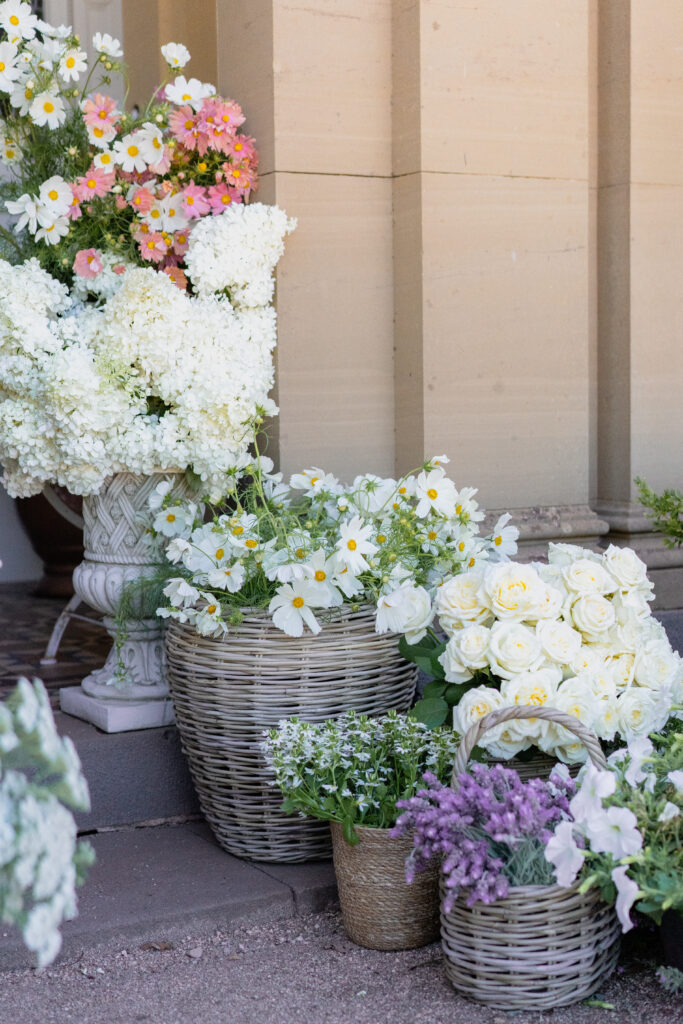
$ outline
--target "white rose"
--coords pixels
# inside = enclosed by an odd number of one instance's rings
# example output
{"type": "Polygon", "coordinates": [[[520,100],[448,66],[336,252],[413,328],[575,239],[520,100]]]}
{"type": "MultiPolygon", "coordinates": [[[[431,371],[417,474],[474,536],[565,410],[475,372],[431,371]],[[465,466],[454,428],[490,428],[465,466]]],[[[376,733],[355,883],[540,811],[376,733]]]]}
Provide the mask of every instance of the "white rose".
{"type": "Polygon", "coordinates": [[[390,631],[405,633],[406,641],[410,644],[414,644],[424,637],[434,615],[430,596],[424,588],[407,584],[380,598],[377,605],[376,622],[376,631],[380,633],[390,631]]]}
{"type": "MultiPolygon", "coordinates": [[[[540,620],[548,620],[558,618],[561,612],[567,597],[566,591],[555,586],[546,584],[543,598],[538,608],[536,618],[540,620]]],[[[533,617],[529,615],[529,620],[533,617]]]]}
{"type": "Polygon", "coordinates": [[[610,601],[598,594],[587,594],[578,598],[571,607],[571,616],[575,626],[582,632],[587,639],[600,639],[615,625],[616,617],[614,608],[610,601]]]}
{"type": "Polygon", "coordinates": [[[495,622],[490,633],[488,660],[492,670],[495,674],[505,678],[509,678],[521,672],[540,668],[544,660],[540,642],[531,628],[519,622],[495,622]]]}
{"type": "Polygon", "coordinates": [[[510,727],[514,723],[508,722],[487,731],[480,741],[480,745],[494,758],[506,760],[510,759],[520,752],[532,746],[533,742],[524,737],[514,734],[510,727]]]}
{"type": "Polygon", "coordinates": [[[489,713],[504,707],[504,702],[499,691],[486,685],[472,688],[465,693],[454,709],[454,728],[460,735],[464,735],[471,726],[489,713]]]}
{"type": "Polygon", "coordinates": [[[617,689],[621,691],[630,685],[634,678],[635,656],[632,652],[622,652],[609,659],[606,663],[606,667],[615,682],[617,689]]]}
{"type": "Polygon", "coordinates": [[[604,666],[605,660],[605,656],[602,651],[589,644],[583,644],[580,650],[572,660],[569,667],[574,674],[577,675],[586,671],[591,671],[600,669],[604,666]]]}
{"type": "MultiPolygon", "coordinates": [[[[505,679],[501,685],[501,696],[507,706],[554,706],[554,700],[561,677],[561,672],[556,665],[534,671],[522,672],[510,679],[505,679]]],[[[528,743],[536,742],[548,732],[549,724],[545,719],[527,719],[511,720],[507,725],[512,736],[524,740],[528,743]]]]}
{"type": "Polygon", "coordinates": [[[513,620],[519,622],[529,619],[537,620],[540,610],[546,604],[548,597],[546,585],[532,566],[511,562],[492,565],[485,572],[481,590],[480,602],[489,606],[497,618],[503,620],[513,620]]]}
{"type": "Polygon", "coordinates": [[[614,595],[613,603],[619,624],[625,624],[635,618],[642,621],[650,618],[651,612],[649,602],[653,600],[653,595],[639,590],[621,590],[614,595]]]}
{"type": "MultiPolygon", "coordinates": [[[[561,684],[553,698],[552,705],[557,709],[573,716],[588,728],[592,728],[595,715],[595,699],[588,686],[581,689],[561,684]]],[[[573,747],[577,742],[577,737],[565,727],[555,723],[549,723],[549,727],[545,735],[539,741],[539,746],[548,753],[552,754],[557,747],[566,748],[573,747]]]]}
{"type": "Polygon", "coordinates": [[[604,553],[602,557],[603,564],[608,571],[616,580],[621,587],[629,589],[640,588],[649,590],[652,586],[647,577],[647,566],[631,548],[610,545],[604,553]]]}
{"type": "Polygon", "coordinates": [[[453,637],[457,644],[457,648],[461,661],[469,668],[477,670],[487,668],[489,664],[488,653],[491,631],[485,625],[472,625],[466,627],[453,637]]]}
{"type": "Polygon", "coordinates": [[[462,660],[459,649],[457,634],[455,634],[448,642],[444,651],[438,659],[444,670],[446,681],[452,683],[462,683],[470,680],[473,676],[472,670],[466,666],[462,660]]]}
{"type": "Polygon", "coordinates": [[[450,635],[462,625],[476,623],[485,623],[491,621],[491,613],[489,608],[478,599],[482,578],[479,573],[467,572],[453,577],[439,587],[436,594],[435,609],[441,625],[445,632],[450,635]]]}
{"type": "Polygon", "coordinates": [[[550,542],[548,550],[548,561],[550,565],[557,566],[564,568],[570,565],[575,561],[579,559],[587,559],[596,562],[601,562],[601,556],[582,547],[565,543],[554,543],[550,542]]]}
{"type": "Polygon", "coordinates": [[[655,690],[667,689],[673,686],[681,667],[681,658],[673,652],[667,640],[648,642],[638,650],[634,660],[633,674],[637,683],[642,686],[655,690]]]}
{"type": "Polygon", "coordinates": [[[632,687],[617,698],[618,731],[628,740],[633,737],[645,736],[653,730],[656,713],[656,703],[651,692],[647,689],[636,687],[632,687]]]}
{"type": "Polygon", "coordinates": [[[601,594],[614,593],[618,588],[617,582],[599,562],[585,558],[579,558],[566,567],[562,573],[568,590],[581,594],[591,594],[596,593],[601,594]]]}
{"type": "Polygon", "coordinates": [[[556,619],[539,622],[536,627],[536,634],[545,655],[552,661],[562,665],[569,665],[579,654],[582,644],[582,635],[567,623],[556,619]]]}

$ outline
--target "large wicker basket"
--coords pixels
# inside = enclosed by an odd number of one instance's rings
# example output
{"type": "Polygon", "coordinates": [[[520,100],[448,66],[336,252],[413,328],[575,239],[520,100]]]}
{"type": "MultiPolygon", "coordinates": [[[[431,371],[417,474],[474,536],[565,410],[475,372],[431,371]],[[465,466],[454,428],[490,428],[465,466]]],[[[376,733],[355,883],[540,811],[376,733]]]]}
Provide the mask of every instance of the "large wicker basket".
{"type": "Polygon", "coordinates": [[[294,715],[311,722],[320,722],[349,710],[376,716],[391,709],[406,710],[412,705],[418,668],[400,658],[396,635],[375,633],[373,608],[365,606],[355,612],[346,607],[335,609],[319,635],[290,638],[273,626],[267,614],[247,612],[241,623],[221,639],[201,638],[192,627],[172,622],[166,636],[167,674],[182,744],[203,811],[220,844],[227,852],[261,861],[292,862],[331,856],[329,823],[285,814],[279,809],[283,800],[260,750],[264,730],[276,726],[281,719],[294,715]]]}
{"type": "Polygon", "coordinates": [[[356,825],[355,830],[360,840],[356,846],[346,843],[340,823],[331,822],[335,872],[337,879],[342,917],[345,929],[352,941],[367,948],[382,950],[404,950],[429,944],[439,939],[439,866],[435,863],[416,876],[412,884],[407,884],[405,876],[405,862],[412,848],[412,835],[392,836],[389,830],[356,825]]]}
{"type": "MultiPolygon", "coordinates": [[[[620,945],[620,930],[614,910],[602,902],[595,890],[580,895],[577,884],[570,888],[551,885],[511,887],[508,898],[487,905],[480,902],[468,908],[463,900],[457,900],[451,912],[441,911],[441,930],[447,975],[459,994],[492,1007],[508,1010],[542,1010],[575,1003],[593,994],[616,966],[620,945]]],[[[574,717],[551,708],[516,707],[494,711],[473,725],[462,739],[454,764],[453,780],[464,770],[474,747],[487,729],[514,718],[541,718],[554,721],[576,734],[585,744],[592,762],[599,768],[607,767],[598,739],[574,717]]]]}

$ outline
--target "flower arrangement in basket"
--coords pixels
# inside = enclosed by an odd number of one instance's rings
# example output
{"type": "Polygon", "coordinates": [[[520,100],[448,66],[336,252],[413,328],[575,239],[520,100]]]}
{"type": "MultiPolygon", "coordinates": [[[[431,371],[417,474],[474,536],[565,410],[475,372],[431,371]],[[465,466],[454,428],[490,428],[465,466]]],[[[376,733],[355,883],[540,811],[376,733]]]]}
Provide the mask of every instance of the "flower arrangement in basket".
{"type": "Polygon", "coordinates": [[[410,848],[410,837],[394,837],[391,830],[397,820],[399,803],[414,794],[424,771],[430,771],[433,778],[446,780],[450,775],[458,739],[449,729],[435,732],[410,717],[392,712],[379,719],[348,712],[339,718],[314,725],[295,719],[282,721],[277,729],[270,730],[264,743],[265,754],[284,797],[283,811],[296,812],[331,823],[334,861],[344,925],[353,942],[376,949],[405,949],[426,944],[438,938],[438,866],[422,874],[414,886],[405,885],[404,862],[410,848]]]}
{"type": "Polygon", "coordinates": [[[594,993],[616,964],[619,948],[619,926],[614,912],[602,899],[591,878],[584,885],[556,883],[551,865],[557,833],[572,826],[577,798],[575,784],[564,765],[558,765],[548,780],[531,779],[523,783],[515,769],[477,764],[465,771],[469,757],[486,732],[516,718],[540,717],[554,721],[584,741],[596,770],[608,768],[597,739],[572,716],[551,708],[519,707],[493,711],[472,726],[462,740],[456,757],[451,788],[445,786],[432,775],[425,775],[427,787],[399,805],[403,809],[395,830],[396,834],[413,833],[413,849],[407,863],[408,879],[437,859],[442,865],[442,939],[447,975],[458,992],[477,1001],[502,1009],[543,1009],[570,1004],[594,993]]]}
{"type": "Polygon", "coordinates": [[[125,73],[119,41],[99,32],[92,38],[96,57],[91,62],[71,29],[37,20],[28,3],[14,1],[0,5],[1,158],[6,168],[0,191],[14,228],[0,228],[0,459],[5,469],[4,483],[12,495],[29,496],[54,481],[79,494],[94,494],[112,473],[193,468],[207,493],[221,494],[226,471],[239,462],[249,442],[255,419],[276,408],[267,396],[273,380],[272,353],[276,337],[272,300],[274,268],[282,252],[284,236],[296,226],[279,208],[247,203],[257,185],[255,141],[243,132],[245,117],[236,101],[219,96],[214,86],[177,73],[191,57],[183,45],[171,43],[161,47],[169,72],[141,114],[122,111],[107,91],[113,74],[125,73]]]}
{"type": "Polygon", "coordinates": [[[242,609],[267,610],[275,627],[291,637],[320,633],[321,623],[343,605],[355,611],[362,605],[374,607],[377,633],[401,632],[413,643],[424,638],[434,617],[433,593],[441,583],[459,572],[503,559],[516,548],[517,528],[508,525],[510,515],[501,516],[489,537],[477,533],[484,514],[474,500],[475,489],[457,487],[444,471],[445,456],[434,458],[399,480],[364,473],[345,486],[334,475],[314,467],[293,475],[287,484],[265,455],[252,460],[246,459],[230,473],[230,489],[222,506],[207,510],[197,502],[177,500],[163,483],[150,498],[154,532],[165,538],[170,578],[163,592],[169,601],[157,611],[161,616],[192,624],[200,635],[221,636],[240,620],[242,609]]]}
{"type": "MultiPolygon", "coordinates": [[[[550,544],[548,563],[483,565],[468,570],[439,586],[434,606],[445,641],[429,635],[416,646],[403,645],[403,653],[433,675],[415,712],[432,727],[442,724],[453,714],[454,727],[460,732],[491,711],[510,706],[554,707],[574,715],[606,742],[642,736],[662,727],[683,697],[683,661],[673,652],[663,626],[651,615],[652,588],[645,565],[631,549],[611,546],[601,555],[571,544],[550,544]]],[[[533,747],[569,763],[585,759],[585,748],[561,726],[537,716],[507,723],[481,737],[484,748],[493,757],[508,759],[533,747]]]]}

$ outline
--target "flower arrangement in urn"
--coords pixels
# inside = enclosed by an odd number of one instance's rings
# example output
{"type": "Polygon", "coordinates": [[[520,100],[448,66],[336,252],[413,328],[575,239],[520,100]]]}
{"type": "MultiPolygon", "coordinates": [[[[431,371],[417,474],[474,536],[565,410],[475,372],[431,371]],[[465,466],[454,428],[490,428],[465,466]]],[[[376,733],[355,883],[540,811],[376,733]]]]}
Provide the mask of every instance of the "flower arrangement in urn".
{"type": "Polygon", "coordinates": [[[251,436],[250,426],[259,413],[276,411],[267,394],[272,384],[276,318],[271,307],[273,271],[294,222],[275,207],[247,203],[257,186],[257,155],[253,139],[243,132],[245,117],[236,101],[219,96],[214,86],[179,74],[191,56],[182,44],[163,45],[168,75],[140,115],[125,112],[106,91],[114,73],[125,73],[119,41],[99,32],[92,38],[96,58],[91,62],[68,26],[53,27],[35,17],[28,3],[6,0],[0,6],[3,111],[1,156],[6,170],[0,192],[14,229],[0,228],[0,459],[5,469],[4,483],[12,495],[29,496],[54,481],[79,494],[94,494],[112,473],[193,468],[209,492],[220,494],[225,472],[238,462],[251,436]]]}
{"type": "MultiPolygon", "coordinates": [[[[415,712],[432,726],[444,723],[452,711],[454,727],[461,733],[488,712],[508,706],[550,706],[573,715],[605,741],[643,736],[663,726],[683,697],[683,662],[671,647],[663,626],[651,614],[652,587],[645,565],[631,549],[612,546],[600,554],[569,544],[550,544],[547,564],[510,562],[475,567],[443,583],[436,592],[435,611],[446,640],[428,635],[418,646],[403,646],[404,652],[434,676],[415,712]]],[[[585,748],[562,726],[539,718],[507,722],[485,734],[481,745],[494,757],[506,759],[534,747],[566,762],[585,760],[585,748]]]]}

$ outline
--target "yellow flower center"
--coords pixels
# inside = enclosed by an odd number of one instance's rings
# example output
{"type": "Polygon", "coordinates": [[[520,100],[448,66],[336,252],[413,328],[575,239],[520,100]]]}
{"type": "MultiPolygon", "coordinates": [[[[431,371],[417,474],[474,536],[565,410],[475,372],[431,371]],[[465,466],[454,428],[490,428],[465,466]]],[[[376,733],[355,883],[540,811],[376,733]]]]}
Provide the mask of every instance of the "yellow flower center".
{"type": "MultiPolygon", "coordinates": [[[[32,89],[27,88],[25,91],[24,95],[27,100],[29,100],[33,99],[34,95],[34,93],[32,89]]],[[[0,70],[4,70],[4,64],[1,69],[0,70]]]]}
{"type": "Polygon", "coordinates": [[[458,545],[458,550],[462,552],[465,550],[465,544],[462,540],[458,545]]]}
{"type": "Polygon", "coordinates": [[[182,99],[183,101],[187,101],[191,99],[191,94],[182,94],[182,99]]]}
{"type": "Polygon", "coordinates": [[[184,244],[186,240],[186,236],[182,234],[178,234],[176,239],[179,244],[184,244]]]}
{"type": "Polygon", "coordinates": [[[209,166],[203,161],[197,165],[200,172],[204,172],[207,170],[207,166],[209,166]]]}
{"type": "Polygon", "coordinates": [[[154,136],[152,140],[153,147],[154,146],[157,150],[162,148],[162,144],[158,138],[158,137],[154,136]]]}
{"type": "Polygon", "coordinates": [[[399,503],[394,503],[393,502],[392,507],[394,510],[398,510],[400,507],[399,503]]]}
{"type": "Polygon", "coordinates": [[[292,602],[293,606],[298,609],[304,606],[304,600],[301,596],[296,596],[292,602]]]}
{"type": "Polygon", "coordinates": [[[244,528],[243,527],[238,525],[234,527],[232,531],[234,535],[239,536],[244,532],[244,528]]]}
{"type": "Polygon", "coordinates": [[[230,122],[230,115],[226,113],[225,112],[222,116],[221,120],[226,124],[230,122]]]}
{"type": "Polygon", "coordinates": [[[194,197],[190,195],[186,197],[186,202],[189,206],[194,204],[194,197]]]}
{"type": "Polygon", "coordinates": [[[95,190],[97,186],[97,180],[93,178],[90,178],[86,183],[87,187],[92,190],[95,190]]]}
{"type": "Polygon", "coordinates": [[[134,157],[139,154],[139,150],[137,146],[133,144],[128,147],[127,151],[129,156],[134,157]]]}
{"type": "Polygon", "coordinates": [[[161,215],[159,210],[157,209],[152,209],[150,212],[150,217],[154,219],[158,219],[161,215]]]}
{"type": "Polygon", "coordinates": [[[168,513],[165,519],[169,522],[173,522],[176,520],[176,516],[172,513],[168,513]]]}
{"type": "Polygon", "coordinates": [[[462,512],[462,505],[460,504],[458,504],[455,510],[457,515],[460,515],[462,512]]]}
{"type": "Polygon", "coordinates": [[[502,537],[497,535],[494,539],[494,543],[498,546],[502,544],[502,537]]]}
{"type": "Polygon", "coordinates": [[[256,540],[252,539],[247,539],[245,542],[245,546],[251,549],[253,549],[257,547],[258,546],[258,542],[256,540]]]}
{"type": "Polygon", "coordinates": [[[221,201],[224,205],[228,205],[233,201],[229,195],[230,194],[225,194],[221,196],[221,201]]]}
{"type": "Polygon", "coordinates": [[[55,201],[58,199],[58,192],[53,189],[49,191],[48,196],[50,200],[55,201]]]}
{"type": "Polygon", "coordinates": [[[10,23],[14,26],[18,26],[20,22],[18,16],[14,15],[11,15],[9,19],[10,23]]]}
{"type": "Polygon", "coordinates": [[[243,143],[237,142],[234,146],[234,150],[238,152],[242,151],[243,147],[243,143]]]}
{"type": "Polygon", "coordinates": [[[437,539],[437,535],[436,531],[432,530],[428,532],[428,539],[433,541],[433,540],[437,539]]]}
{"type": "Polygon", "coordinates": [[[96,127],[93,130],[93,134],[98,138],[99,138],[103,137],[104,133],[103,129],[96,127]]]}
{"type": "Polygon", "coordinates": [[[435,500],[438,497],[438,493],[436,489],[432,488],[431,488],[427,490],[427,495],[431,500],[435,500]]]}
{"type": "Polygon", "coordinates": [[[232,172],[232,176],[236,178],[238,178],[241,176],[241,172],[239,168],[235,168],[232,172]]]}
{"type": "Polygon", "coordinates": [[[382,534],[378,534],[376,540],[381,544],[386,542],[386,536],[382,534]]]}
{"type": "Polygon", "coordinates": [[[9,148],[7,149],[6,150],[6,157],[9,159],[13,159],[15,155],[15,151],[13,149],[9,148]]]}
{"type": "Polygon", "coordinates": [[[216,611],[217,607],[215,604],[212,604],[207,607],[206,611],[209,615],[213,615],[216,611]]]}
{"type": "Polygon", "coordinates": [[[75,65],[75,59],[72,57],[68,57],[66,61],[66,66],[69,68],[73,68],[75,65]]]}
{"type": "Polygon", "coordinates": [[[326,573],[322,570],[318,569],[315,573],[315,580],[322,583],[326,578],[326,573]]]}
{"type": "Polygon", "coordinates": [[[53,103],[49,101],[45,101],[44,106],[43,108],[46,113],[51,113],[53,112],[55,108],[53,103]]]}
{"type": "Polygon", "coordinates": [[[156,244],[153,240],[149,240],[147,244],[147,248],[150,250],[154,249],[156,244]]]}
{"type": "Polygon", "coordinates": [[[301,548],[300,548],[295,551],[296,558],[303,559],[305,556],[305,551],[301,548]]]}
{"type": "Polygon", "coordinates": [[[0,72],[2,72],[4,71],[6,66],[5,63],[0,61],[0,72]]]}
{"type": "Polygon", "coordinates": [[[220,548],[216,550],[215,555],[215,559],[219,560],[223,558],[225,553],[223,548],[220,548]]]}
{"type": "Polygon", "coordinates": [[[103,165],[111,163],[111,159],[110,154],[106,153],[100,155],[100,163],[103,165]]]}
{"type": "Polygon", "coordinates": [[[472,568],[475,564],[475,558],[473,557],[471,557],[468,563],[468,567],[472,568]]]}
{"type": "Polygon", "coordinates": [[[349,550],[353,551],[357,549],[357,544],[355,540],[351,539],[347,542],[347,546],[349,550]]]}
{"type": "Polygon", "coordinates": [[[103,120],[107,118],[107,112],[104,110],[100,110],[98,113],[98,117],[103,120]]]}

